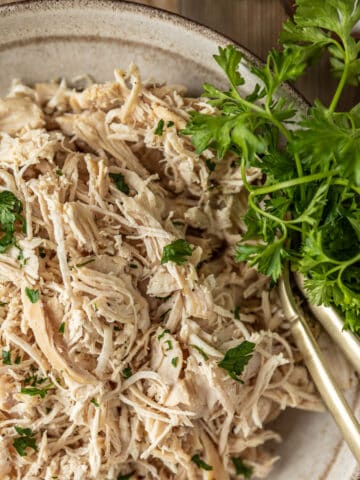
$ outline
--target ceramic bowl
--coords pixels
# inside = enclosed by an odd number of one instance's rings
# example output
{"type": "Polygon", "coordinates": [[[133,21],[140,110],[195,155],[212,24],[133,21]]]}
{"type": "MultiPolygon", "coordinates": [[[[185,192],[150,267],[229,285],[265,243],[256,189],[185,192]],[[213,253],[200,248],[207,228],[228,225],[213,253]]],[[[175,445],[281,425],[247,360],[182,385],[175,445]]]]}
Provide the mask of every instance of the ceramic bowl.
{"type": "MultiPolygon", "coordinates": [[[[220,85],[225,81],[212,57],[218,46],[226,46],[230,41],[214,31],[172,14],[138,5],[114,1],[82,0],[42,0],[0,6],[0,93],[6,92],[12,78],[20,78],[26,82],[47,80],[64,76],[70,79],[77,75],[87,73],[99,81],[112,80],[114,67],[126,68],[132,60],[139,66],[143,78],[186,85],[192,94],[200,93],[202,82],[207,81],[220,85]]],[[[268,480],[351,480],[356,465],[329,415],[290,410],[284,412],[273,427],[283,434],[283,442],[273,448],[281,457],[268,480]]],[[[354,409],[360,410],[358,391],[350,391],[349,397],[354,409]]],[[[285,86],[283,94],[292,96],[301,109],[302,99],[289,88],[285,86]]],[[[241,72],[247,77],[250,89],[254,84],[254,79],[244,65],[241,72]]],[[[241,47],[249,63],[258,63],[257,59],[241,47]]]]}

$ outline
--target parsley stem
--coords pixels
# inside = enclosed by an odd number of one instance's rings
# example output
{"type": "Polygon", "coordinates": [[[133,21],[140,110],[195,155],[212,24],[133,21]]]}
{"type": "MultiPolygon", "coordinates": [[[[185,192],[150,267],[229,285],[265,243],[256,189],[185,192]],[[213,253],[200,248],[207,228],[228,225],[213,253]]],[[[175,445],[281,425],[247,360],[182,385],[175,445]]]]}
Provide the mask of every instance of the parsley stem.
{"type": "Polygon", "coordinates": [[[314,174],[282,182],[277,183],[276,185],[272,185],[267,187],[260,187],[253,190],[253,196],[264,195],[288,188],[303,184],[314,182],[334,175],[338,172],[332,169],[332,171],[321,173],[314,174]]]}
{"type": "Polygon", "coordinates": [[[301,228],[298,227],[294,225],[289,221],[283,220],[278,217],[274,216],[260,208],[254,201],[254,192],[250,193],[250,194],[248,198],[248,203],[251,208],[255,211],[261,215],[266,217],[280,225],[283,230],[284,233],[287,227],[293,230],[295,230],[299,232],[302,232],[301,228]]]}
{"type": "Polygon", "coordinates": [[[336,108],[346,83],[349,71],[349,60],[348,49],[346,44],[345,42],[344,53],[345,54],[344,61],[344,69],[340,80],[330,105],[329,110],[328,108],[329,113],[334,113],[335,109],[336,108]]]}

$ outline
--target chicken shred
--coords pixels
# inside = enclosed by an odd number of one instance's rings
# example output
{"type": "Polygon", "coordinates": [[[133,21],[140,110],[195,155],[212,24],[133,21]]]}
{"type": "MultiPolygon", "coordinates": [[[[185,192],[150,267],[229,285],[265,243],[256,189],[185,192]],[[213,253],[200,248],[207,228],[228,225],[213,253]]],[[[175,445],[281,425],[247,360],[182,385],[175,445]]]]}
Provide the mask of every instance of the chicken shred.
{"type": "MultiPolygon", "coordinates": [[[[233,248],[245,230],[241,218],[246,210],[246,191],[231,154],[211,173],[204,160],[215,158],[211,150],[196,154],[189,138],[180,133],[193,109],[210,114],[216,110],[198,98],[187,97],[184,87],[143,83],[134,64],[127,73],[116,69],[114,82],[90,85],[81,91],[68,87],[65,81],[27,86],[15,81],[8,96],[0,100],[0,190],[10,190],[22,203],[27,230],[16,229],[16,243],[0,256],[0,340],[2,349],[11,359],[0,365],[0,476],[2,480],[115,480],[132,472],[131,479],[166,480],[221,480],[237,478],[232,458],[240,458],[260,478],[266,478],[277,458],[265,444],[280,437],[266,426],[288,406],[318,411],[323,408],[289,334],[289,326],[283,318],[276,289],[270,289],[268,280],[243,264],[234,263],[233,248]],[[246,340],[255,342],[255,351],[242,376],[243,383],[235,381],[218,364],[227,350],[246,340]],[[185,265],[160,264],[164,247],[177,238],[187,239],[195,249],[185,265]],[[37,449],[26,448],[26,456],[21,456],[12,443],[20,436],[14,427],[31,428],[37,449]],[[191,459],[197,455],[212,468],[204,471],[191,459]],[[25,288],[38,291],[40,298],[34,304],[29,299],[25,288]],[[127,189],[116,188],[116,174],[121,175],[127,189]],[[25,394],[28,388],[46,389],[45,394],[25,394]],[[162,119],[164,126],[162,134],[156,128],[162,119]]],[[[262,173],[255,169],[247,171],[249,182],[258,182],[262,173]]]]}

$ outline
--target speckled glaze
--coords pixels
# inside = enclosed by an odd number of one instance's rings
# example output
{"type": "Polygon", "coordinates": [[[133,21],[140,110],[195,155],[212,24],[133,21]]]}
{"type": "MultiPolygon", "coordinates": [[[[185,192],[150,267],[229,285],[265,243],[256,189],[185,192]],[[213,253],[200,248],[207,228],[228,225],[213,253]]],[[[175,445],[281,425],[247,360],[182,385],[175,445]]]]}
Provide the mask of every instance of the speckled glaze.
{"type": "MultiPolygon", "coordinates": [[[[88,72],[98,81],[111,79],[114,68],[119,67],[125,69],[132,60],[139,66],[144,79],[152,79],[186,85],[193,94],[200,93],[203,81],[209,81],[221,85],[224,79],[212,58],[218,45],[224,46],[230,42],[223,36],[202,26],[165,12],[133,4],[117,1],[79,0],[40,0],[0,6],[0,93],[5,93],[12,78],[20,78],[28,83],[64,76],[69,79],[88,72]]],[[[283,444],[274,445],[274,451],[282,457],[268,480],[350,480],[356,467],[355,463],[329,415],[304,412],[289,409],[281,415],[273,427],[283,435],[283,444]]],[[[355,389],[347,394],[354,410],[360,413],[359,390],[355,389]]],[[[282,93],[292,96],[298,107],[304,106],[301,98],[287,86],[282,93]]],[[[254,79],[246,66],[242,66],[242,73],[248,80],[248,88],[252,87],[254,79]]],[[[255,57],[242,48],[248,64],[259,62],[255,57]]]]}

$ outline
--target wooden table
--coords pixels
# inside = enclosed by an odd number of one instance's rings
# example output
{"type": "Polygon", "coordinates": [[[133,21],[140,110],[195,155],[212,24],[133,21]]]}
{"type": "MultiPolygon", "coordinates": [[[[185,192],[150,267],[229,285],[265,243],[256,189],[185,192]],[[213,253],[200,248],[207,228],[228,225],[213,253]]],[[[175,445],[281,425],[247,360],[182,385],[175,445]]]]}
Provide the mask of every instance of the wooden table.
{"type": "MultiPolygon", "coordinates": [[[[138,0],[136,2],[162,8],[177,13],[206,25],[222,33],[247,48],[264,60],[268,51],[277,44],[277,40],[281,27],[287,16],[280,0],[138,0]]],[[[324,60],[322,64],[311,68],[305,76],[295,86],[303,96],[311,102],[317,97],[327,104],[332,97],[336,83],[330,76],[328,63],[324,60]]],[[[345,109],[359,101],[360,96],[358,88],[348,88],[339,106],[345,109]]],[[[6,3],[18,0],[0,0],[0,5],[6,3]]]]}
{"type": "MultiPolygon", "coordinates": [[[[206,25],[224,34],[245,47],[263,59],[271,48],[277,46],[277,40],[281,27],[287,16],[280,0],[140,0],[137,2],[169,10],[177,13],[206,25]]],[[[329,66],[325,59],[321,64],[311,68],[305,76],[295,86],[303,96],[311,102],[317,97],[325,103],[331,99],[336,86],[336,81],[330,77],[329,66]]],[[[352,88],[348,87],[339,106],[344,109],[358,102],[360,98],[359,88],[352,88]]]]}

